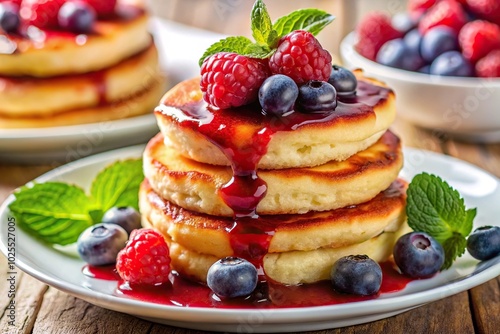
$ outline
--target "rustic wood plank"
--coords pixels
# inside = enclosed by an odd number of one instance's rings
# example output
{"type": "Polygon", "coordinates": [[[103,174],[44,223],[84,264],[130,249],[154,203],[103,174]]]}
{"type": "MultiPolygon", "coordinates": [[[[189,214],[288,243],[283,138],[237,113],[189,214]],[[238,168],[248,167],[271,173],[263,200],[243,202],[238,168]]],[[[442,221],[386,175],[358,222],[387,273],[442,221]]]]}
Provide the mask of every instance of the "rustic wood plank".
{"type": "Polygon", "coordinates": [[[500,145],[496,144],[485,144],[461,141],[459,140],[451,140],[447,143],[446,147],[450,155],[471,163],[476,165],[497,176],[500,176],[500,145]]]}
{"type": "Polygon", "coordinates": [[[498,321],[500,313],[500,276],[495,279],[487,282],[477,287],[470,290],[471,310],[475,321],[476,327],[478,333],[498,333],[499,330],[498,325],[498,321]]]}
{"type": "Polygon", "coordinates": [[[45,294],[38,317],[33,328],[33,334],[44,334],[48,333],[55,334],[93,334],[100,333],[104,334],[111,333],[135,334],[148,333],[152,327],[152,323],[125,314],[104,309],[91,304],[53,288],[49,288],[45,294]]]}
{"type": "Polygon", "coordinates": [[[0,202],[3,202],[6,197],[15,189],[20,186],[25,184],[30,181],[48,171],[53,168],[50,166],[28,166],[8,165],[4,165],[0,164],[0,202]]]}
{"type": "MultiPolygon", "coordinates": [[[[20,334],[31,333],[32,328],[35,321],[43,299],[43,296],[48,287],[46,285],[17,269],[16,270],[17,274],[14,276],[18,284],[15,293],[15,297],[13,298],[15,307],[14,322],[12,323],[12,318],[8,318],[9,312],[5,312],[0,319],[0,328],[2,329],[2,333],[16,333],[20,334]]],[[[2,296],[6,296],[6,294],[2,294],[2,296]]]]}
{"type": "Polygon", "coordinates": [[[473,320],[469,310],[469,305],[467,291],[459,294],[413,309],[401,314],[389,318],[374,322],[340,329],[333,331],[328,331],[328,333],[343,334],[355,334],[368,333],[372,334],[403,333],[474,333],[473,320]],[[443,321],[443,315],[446,315],[446,321],[443,321]]]}
{"type": "Polygon", "coordinates": [[[447,143],[447,149],[450,155],[473,164],[494,174],[500,173],[500,170],[498,166],[498,161],[491,153],[488,148],[488,145],[473,144],[459,141],[452,140],[447,143]]]}

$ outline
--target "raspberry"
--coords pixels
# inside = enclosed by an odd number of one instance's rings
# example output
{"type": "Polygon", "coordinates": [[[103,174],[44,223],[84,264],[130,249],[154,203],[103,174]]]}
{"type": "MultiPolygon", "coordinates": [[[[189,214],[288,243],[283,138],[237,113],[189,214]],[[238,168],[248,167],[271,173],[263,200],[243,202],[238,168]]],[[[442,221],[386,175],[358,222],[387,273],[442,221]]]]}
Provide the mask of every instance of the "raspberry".
{"type": "Polygon", "coordinates": [[[9,2],[15,4],[19,6],[21,5],[22,0],[0,0],[0,3],[5,2],[9,2]]]}
{"type": "Polygon", "coordinates": [[[273,74],[282,74],[290,77],[299,85],[311,80],[328,81],[330,75],[332,70],[332,58],[329,52],[323,48],[316,38],[309,32],[298,30],[292,32],[280,39],[276,52],[269,58],[269,68],[273,74]]]}
{"type": "Polygon", "coordinates": [[[132,231],[127,246],[118,253],[116,267],[118,273],[123,280],[133,284],[142,284],[155,285],[167,282],[169,280],[170,266],[170,262],[169,249],[162,235],[151,229],[137,229],[132,231]]]}
{"type": "Polygon", "coordinates": [[[92,7],[93,7],[96,12],[98,16],[102,17],[103,16],[108,16],[114,13],[115,11],[115,7],[117,3],[117,0],[84,0],[92,7]]]}
{"type": "Polygon", "coordinates": [[[500,2],[497,0],[466,0],[468,7],[472,12],[480,17],[491,21],[497,24],[500,24],[500,2]]]}
{"type": "Polygon", "coordinates": [[[431,8],[424,15],[419,23],[419,31],[423,36],[427,31],[436,26],[444,25],[449,27],[458,33],[463,26],[467,21],[466,14],[461,4],[454,0],[443,0],[438,2],[431,8]]]}
{"type": "Polygon", "coordinates": [[[430,9],[438,0],[409,0],[407,6],[408,10],[410,13],[423,11],[426,10],[430,9]]]}
{"type": "Polygon", "coordinates": [[[476,64],[476,73],[478,77],[500,77],[500,50],[494,50],[484,57],[479,60],[476,64]]]}
{"type": "Polygon", "coordinates": [[[465,58],[474,63],[486,55],[491,51],[496,49],[500,49],[500,27],[493,23],[481,20],[477,20],[468,23],[462,28],[458,36],[460,47],[465,58]]]}
{"type": "Polygon", "coordinates": [[[57,18],[59,10],[66,0],[23,0],[21,6],[20,11],[20,15],[22,19],[26,22],[39,28],[44,28],[49,27],[53,28],[58,26],[58,20],[57,18]]]}
{"type": "Polygon", "coordinates": [[[391,20],[386,14],[379,12],[371,12],[363,17],[356,29],[358,40],[355,46],[356,50],[363,56],[371,60],[375,61],[377,53],[380,49],[387,41],[402,37],[402,33],[394,28],[392,25],[391,20]]]}
{"type": "Polygon", "coordinates": [[[223,109],[242,106],[257,101],[258,93],[260,86],[269,75],[269,71],[266,64],[260,60],[251,58],[234,53],[223,52],[219,52],[205,59],[201,68],[201,77],[200,86],[203,93],[203,97],[206,102],[216,107],[223,109]]]}

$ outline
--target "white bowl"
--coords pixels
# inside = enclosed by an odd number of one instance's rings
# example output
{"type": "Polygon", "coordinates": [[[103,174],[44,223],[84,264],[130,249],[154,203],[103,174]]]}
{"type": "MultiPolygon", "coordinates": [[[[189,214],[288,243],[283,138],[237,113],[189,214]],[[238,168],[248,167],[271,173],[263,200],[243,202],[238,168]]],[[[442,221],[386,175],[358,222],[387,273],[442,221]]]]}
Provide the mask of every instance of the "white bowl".
{"type": "Polygon", "coordinates": [[[465,78],[461,77],[443,77],[402,70],[382,65],[361,56],[353,47],[356,35],[352,32],[341,41],[340,50],[343,65],[350,69],[361,68],[366,76],[375,78],[388,84],[396,93],[396,104],[398,116],[418,126],[446,133],[459,139],[474,142],[500,142],[500,79],[465,78]]]}

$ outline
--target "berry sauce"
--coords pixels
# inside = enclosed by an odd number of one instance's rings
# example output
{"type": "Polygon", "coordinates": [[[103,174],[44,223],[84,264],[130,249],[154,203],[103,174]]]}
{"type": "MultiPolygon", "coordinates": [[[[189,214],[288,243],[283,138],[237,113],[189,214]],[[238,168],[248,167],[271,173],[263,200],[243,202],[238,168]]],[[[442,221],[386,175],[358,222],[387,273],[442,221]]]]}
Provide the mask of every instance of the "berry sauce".
{"type": "Polygon", "coordinates": [[[116,270],[115,265],[103,266],[96,266],[86,265],[82,268],[82,272],[85,276],[97,279],[106,280],[119,280],[120,278],[116,270]]]}
{"type": "MultiPolygon", "coordinates": [[[[78,34],[60,29],[49,28],[45,29],[41,29],[36,27],[23,24],[17,33],[7,34],[8,39],[0,40],[0,54],[4,48],[8,50],[8,54],[13,54],[21,52],[25,49],[32,48],[39,49],[52,40],[63,40],[67,42],[72,41],[79,45],[85,44],[88,36],[100,34],[95,31],[85,34],[78,34]],[[12,46],[6,47],[7,43],[12,44],[12,46]]],[[[126,22],[131,21],[146,13],[143,8],[128,4],[119,4],[116,9],[115,13],[97,22],[105,27],[112,22],[126,22]]]]}
{"type": "Polygon", "coordinates": [[[256,210],[259,203],[266,194],[267,186],[258,175],[258,164],[267,151],[268,145],[273,135],[280,131],[292,131],[302,127],[311,127],[320,126],[324,123],[332,124],[346,119],[364,117],[368,115],[375,117],[374,107],[386,101],[391,91],[360,80],[357,94],[350,97],[340,97],[336,108],[333,112],[308,114],[299,112],[294,112],[284,117],[262,114],[258,105],[252,105],[231,109],[214,109],[201,99],[187,104],[173,105],[160,104],[157,111],[175,119],[179,125],[200,134],[222,151],[230,162],[233,173],[232,179],[219,190],[219,195],[233,211],[234,224],[227,230],[230,235],[231,245],[235,256],[247,259],[258,268],[262,268],[262,260],[268,249],[274,230],[263,225],[256,210]]]}
{"type": "Polygon", "coordinates": [[[132,286],[120,280],[113,266],[98,267],[88,266],[83,267],[83,273],[92,278],[113,281],[117,281],[116,295],[146,302],[183,307],[234,308],[258,308],[263,309],[322,306],[364,301],[378,298],[381,294],[397,292],[405,288],[408,283],[414,280],[399,273],[394,267],[393,262],[383,262],[381,266],[383,274],[383,279],[381,289],[377,294],[369,296],[360,296],[340,293],[333,290],[330,281],[321,281],[316,283],[290,286],[270,281],[264,282],[259,282],[256,289],[250,296],[243,298],[225,299],[221,300],[206,286],[186,279],[174,272],[170,276],[170,283],[154,286],[132,286]]]}

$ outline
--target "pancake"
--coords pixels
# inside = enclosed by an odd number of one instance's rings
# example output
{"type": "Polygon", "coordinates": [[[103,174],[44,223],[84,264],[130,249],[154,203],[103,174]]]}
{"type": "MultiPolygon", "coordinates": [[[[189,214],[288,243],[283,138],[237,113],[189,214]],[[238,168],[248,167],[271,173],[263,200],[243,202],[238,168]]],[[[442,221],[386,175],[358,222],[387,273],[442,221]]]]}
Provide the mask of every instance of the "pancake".
{"type": "MultiPolygon", "coordinates": [[[[336,248],[322,248],[309,251],[295,251],[276,253],[269,253],[264,256],[262,263],[266,276],[279,283],[293,285],[305,283],[312,283],[329,279],[330,271],[333,265],[339,258],[349,255],[365,254],[374,260],[380,262],[388,260],[392,254],[393,245],[399,237],[410,230],[405,221],[395,232],[384,232],[363,242],[336,248]]],[[[196,281],[205,282],[208,270],[212,264],[224,256],[218,256],[196,252],[172,240],[169,234],[163,234],[169,246],[171,262],[171,268],[184,276],[196,281]]],[[[142,223],[147,229],[156,227],[145,216],[142,223]]]]}
{"type": "Polygon", "coordinates": [[[333,160],[342,161],[354,154],[367,148],[377,141],[389,127],[396,115],[393,92],[378,82],[364,78],[361,73],[357,73],[359,80],[356,98],[342,98],[334,112],[322,114],[304,114],[296,111],[285,117],[279,117],[262,114],[259,106],[253,105],[232,109],[213,109],[204,102],[199,86],[199,78],[188,80],[179,84],[166,93],[156,111],[159,126],[167,145],[174,147],[183,155],[197,161],[210,164],[230,166],[232,161],[223,152],[222,146],[227,154],[245,155],[257,160],[259,169],[276,169],[317,166],[333,160]]]}
{"type": "MultiPolygon", "coordinates": [[[[399,138],[388,130],[375,144],[342,162],[332,161],[322,165],[310,168],[267,170],[260,170],[258,174],[267,184],[267,193],[257,207],[257,213],[265,215],[303,213],[310,211],[320,211],[331,210],[368,201],[385,189],[397,178],[403,163],[403,158],[399,138]]],[[[187,209],[206,214],[231,217],[234,213],[217,194],[221,187],[230,181],[233,172],[230,167],[210,165],[197,162],[180,155],[175,148],[163,144],[163,136],[159,134],[148,143],[144,153],[143,160],[145,176],[156,193],[175,204],[187,209]]]]}
{"type": "MultiPolygon", "coordinates": [[[[330,211],[293,215],[260,216],[258,219],[241,221],[241,225],[249,229],[253,228],[272,236],[267,249],[267,253],[279,253],[293,251],[309,251],[322,248],[337,248],[364,242],[384,232],[394,232],[398,230],[405,220],[406,183],[401,180],[397,180],[386,190],[382,192],[370,201],[357,205],[330,211]]],[[[215,256],[219,258],[233,254],[230,231],[235,228],[233,219],[196,213],[182,208],[160,197],[150,186],[146,179],[140,188],[139,201],[140,211],[153,227],[183,246],[196,252],[215,256]]]]}
{"type": "Polygon", "coordinates": [[[10,35],[6,38],[0,38],[0,75],[15,76],[26,76],[43,77],[81,73],[96,71],[116,64],[147,48],[152,43],[152,38],[148,31],[148,17],[143,9],[127,5],[124,15],[108,20],[100,20],[96,22],[93,33],[85,35],[77,35],[65,32],[51,31],[44,31],[31,26],[27,33],[29,37],[22,37],[10,35]]]}
{"type": "Polygon", "coordinates": [[[76,109],[42,117],[33,116],[27,117],[8,117],[0,115],[0,128],[33,128],[52,127],[74,125],[109,121],[128,118],[153,112],[159,98],[165,91],[164,79],[158,75],[152,80],[150,84],[135,94],[125,99],[111,103],[99,105],[95,107],[76,109]]]}
{"type": "Polygon", "coordinates": [[[87,108],[122,100],[132,96],[151,85],[152,80],[156,79],[156,74],[159,70],[157,49],[152,43],[147,49],[123,61],[117,65],[100,71],[77,75],[47,78],[11,77],[0,76],[0,115],[15,117],[48,115],[69,110],[87,108]]]}

